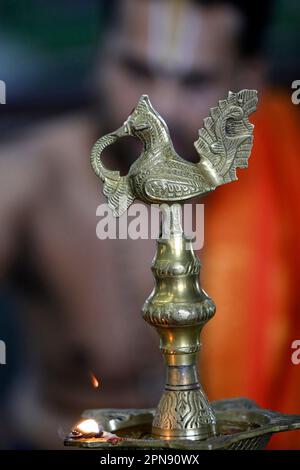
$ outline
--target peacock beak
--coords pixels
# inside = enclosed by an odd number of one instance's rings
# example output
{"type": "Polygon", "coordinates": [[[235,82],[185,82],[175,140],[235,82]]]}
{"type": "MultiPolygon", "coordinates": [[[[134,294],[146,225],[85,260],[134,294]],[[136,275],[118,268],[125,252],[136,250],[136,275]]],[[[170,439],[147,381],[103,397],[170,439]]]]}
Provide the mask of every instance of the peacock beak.
{"type": "Polygon", "coordinates": [[[130,128],[126,120],[123,125],[115,131],[113,133],[115,136],[119,138],[122,137],[129,135],[130,135],[130,128]]]}

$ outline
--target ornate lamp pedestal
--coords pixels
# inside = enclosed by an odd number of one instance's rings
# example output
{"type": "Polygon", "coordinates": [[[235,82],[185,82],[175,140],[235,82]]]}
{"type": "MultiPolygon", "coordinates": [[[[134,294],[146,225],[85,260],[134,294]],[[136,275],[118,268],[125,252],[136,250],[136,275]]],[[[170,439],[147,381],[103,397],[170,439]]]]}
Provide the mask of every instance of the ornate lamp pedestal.
{"type": "Polygon", "coordinates": [[[184,236],[181,226],[181,207],[178,205],[162,206],[163,217],[161,234],[157,242],[157,252],[151,268],[155,278],[155,287],[152,293],[143,306],[143,318],[156,329],[160,337],[160,348],[164,356],[167,369],[165,389],[161,398],[153,420],[152,433],[162,438],[177,438],[204,439],[215,435],[216,429],[216,419],[211,406],[199,382],[197,370],[197,358],[200,348],[200,333],[204,325],[215,314],[215,305],[202,289],[199,283],[200,263],[193,250],[191,241],[184,236]]]}

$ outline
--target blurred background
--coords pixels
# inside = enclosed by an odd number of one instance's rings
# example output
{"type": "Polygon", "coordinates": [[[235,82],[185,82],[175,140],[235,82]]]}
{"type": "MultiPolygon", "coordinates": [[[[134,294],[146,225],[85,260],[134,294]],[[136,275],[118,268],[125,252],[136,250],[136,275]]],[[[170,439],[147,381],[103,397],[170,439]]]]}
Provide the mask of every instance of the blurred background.
{"type": "MultiPolygon", "coordinates": [[[[229,89],[255,88],[259,90],[260,106],[255,118],[255,143],[248,170],[240,174],[240,183],[221,188],[206,201],[205,242],[203,254],[202,284],[217,303],[217,315],[203,332],[202,379],[210,400],[246,395],[263,406],[291,413],[300,413],[300,367],[291,363],[291,342],[300,337],[297,290],[300,264],[299,235],[299,108],[291,102],[292,82],[299,79],[300,4],[295,0],[278,0],[262,2],[259,10],[251,1],[134,0],[128,1],[75,0],[28,1],[2,0],[0,8],[0,79],[6,82],[6,105],[0,105],[0,339],[6,342],[7,365],[0,365],[0,414],[2,423],[1,448],[61,448],[61,437],[79,417],[83,408],[117,406],[155,406],[163,383],[163,366],[155,333],[143,322],[139,310],[153,284],[149,267],[154,251],[153,241],[101,241],[96,238],[96,206],[104,201],[100,187],[89,167],[89,149],[99,136],[118,127],[128,115],[142,93],[148,93],[152,102],[169,124],[176,149],[184,157],[194,161],[193,142],[209,108],[226,96],[229,89]]],[[[116,146],[107,158],[107,165],[125,173],[138,154],[136,144],[129,139],[124,144],[116,146]]],[[[299,432],[274,438],[273,448],[300,448],[299,432]]]]}

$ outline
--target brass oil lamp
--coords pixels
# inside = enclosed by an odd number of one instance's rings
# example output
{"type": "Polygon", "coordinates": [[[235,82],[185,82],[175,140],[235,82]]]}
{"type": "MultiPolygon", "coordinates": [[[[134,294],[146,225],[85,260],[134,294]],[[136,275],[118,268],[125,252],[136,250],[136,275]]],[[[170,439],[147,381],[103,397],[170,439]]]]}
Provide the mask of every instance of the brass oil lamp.
{"type": "MultiPolygon", "coordinates": [[[[193,249],[192,242],[183,232],[181,221],[181,211],[184,201],[205,195],[219,186],[237,180],[236,169],[247,167],[253,141],[253,126],[249,121],[249,116],[256,108],[258,93],[254,90],[243,90],[237,93],[229,92],[227,97],[210,110],[210,116],[206,118],[195,145],[201,159],[195,165],[180,157],[174,149],[166,123],[154,109],[146,95],[141,97],[136,107],[118,130],[102,137],[96,142],[91,155],[91,165],[104,184],[103,190],[113,214],[118,218],[136,198],[148,204],[159,204],[162,212],[161,230],[157,242],[157,251],[152,265],[155,287],[142,308],[143,319],[157,330],[160,340],[160,346],[166,365],[166,379],[165,388],[156,409],[130,410],[103,409],[85,411],[83,417],[101,424],[101,428],[113,434],[114,440],[108,439],[100,432],[92,434],[71,434],[65,439],[65,444],[85,447],[108,448],[113,445],[130,448],[223,449],[263,449],[274,432],[300,428],[300,415],[285,415],[262,409],[248,399],[233,399],[209,403],[199,380],[197,363],[200,346],[200,334],[202,329],[215,313],[215,304],[202,288],[199,280],[200,262],[193,249]],[[133,135],[143,143],[142,153],[130,168],[128,175],[122,177],[119,172],[106,169],[100,158],[104,149],[126,135],[133,135]]],[[[90,423],[88,429],[99,429],[90,423]]]]}

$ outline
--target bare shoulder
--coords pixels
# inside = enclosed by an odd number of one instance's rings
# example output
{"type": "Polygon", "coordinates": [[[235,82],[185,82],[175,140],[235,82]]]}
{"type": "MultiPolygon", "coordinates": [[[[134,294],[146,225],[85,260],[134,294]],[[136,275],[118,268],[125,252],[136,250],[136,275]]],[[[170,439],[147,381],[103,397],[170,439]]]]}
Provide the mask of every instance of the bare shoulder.
{"type": "Polygon", "coordinates": [[[52,172],[61,171],[62,173],[69,168],[71,160],[75,166],[77,161],[88,146],[90,127],[90,120],[88,116],[84,114],[76,115],[76,116],[53,119],[38,125],[33,126],[29,129],[21,133],[12,141],[0,146],[0,194],[10,183],[22,190],[32,190],[39,184],[50,176],[52,172]]]}
{"type": "Polygon", "coordinates": [[[32,160],[40,158],[42,151],[46,159],[54,159],[55,155],[62,154],[66,154],[69,147],[79,143],[86,139],[90,130],[90,126],[91,120],[88,115],[83,113],[72,116],[68,116],[49,120],[42,123],[31,126],[30,128],[20,132],[14,139],[0,146],[0,158],[3,159],[21,159],[25,161],[28,159],[32,160]]]}

